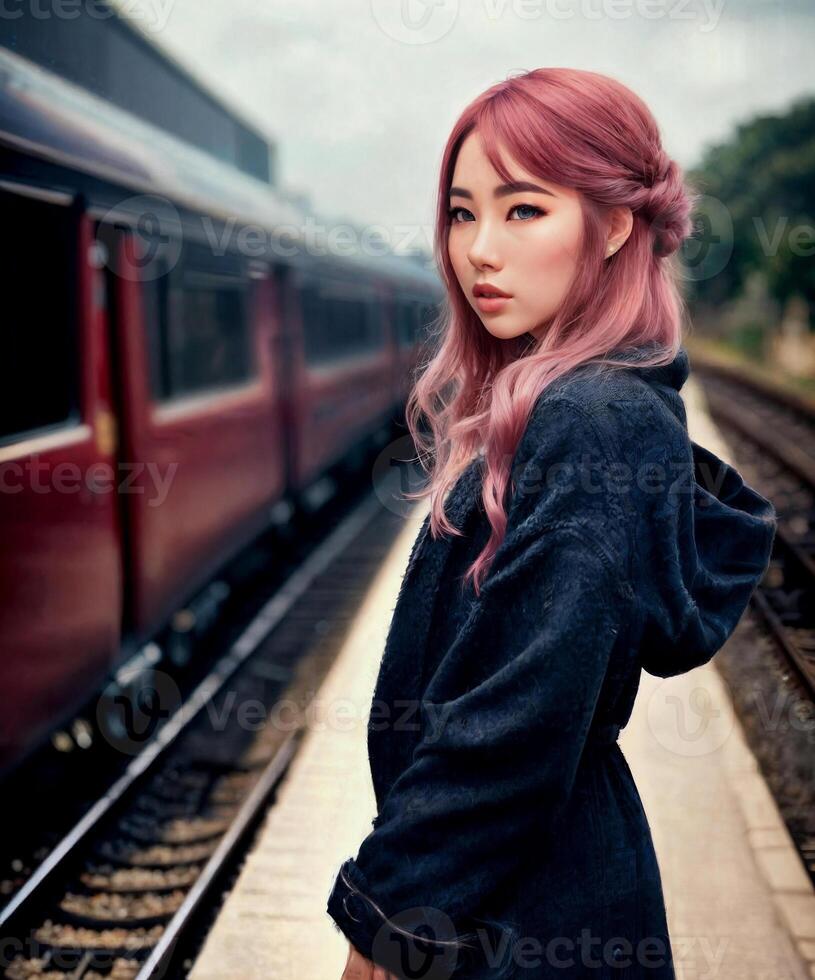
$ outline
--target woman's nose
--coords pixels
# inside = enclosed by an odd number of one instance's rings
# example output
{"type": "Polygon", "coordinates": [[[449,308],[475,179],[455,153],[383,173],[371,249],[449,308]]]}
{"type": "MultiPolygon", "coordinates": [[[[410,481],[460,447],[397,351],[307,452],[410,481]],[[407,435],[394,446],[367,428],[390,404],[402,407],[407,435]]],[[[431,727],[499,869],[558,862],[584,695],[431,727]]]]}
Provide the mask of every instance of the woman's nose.
{"type": "Polygon", "coordinates": [[[482,225],[473,239],[468,252],[468,258],[473,266],[480,269],[486,266],[495,269],[500,268],[501,262],[495,232],[486,225],[482,225]]]}

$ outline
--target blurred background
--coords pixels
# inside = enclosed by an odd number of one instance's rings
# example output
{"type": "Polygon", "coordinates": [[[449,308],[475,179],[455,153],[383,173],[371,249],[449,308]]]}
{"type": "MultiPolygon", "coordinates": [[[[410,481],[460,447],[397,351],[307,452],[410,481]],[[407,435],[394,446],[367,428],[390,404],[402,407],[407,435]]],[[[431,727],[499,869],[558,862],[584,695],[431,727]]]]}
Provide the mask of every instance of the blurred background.
{"type": "MultiPolygon", "coordinates": [[[[403,4],[375,0],[350,5],[236,0],[228,5],[187,0],[115,0],[111,5],[145,41],[240,112],[270,142],[269,181],[332,221],[381,227],[401,250],[430,250],[433,198],[441,148],[456,113],[474,94],[511,73],[545,65],[567,65],[611,73],[644,97],[661,125],[665,146],[705,194],[695,239],[685,251],[696,333],[808,382],[814,372],[808,309],[812,299],[811,182],[813,65],[810,56],[815,12],[808,0],[710,0],[602,3],[598,0],[443,0],[403,4]]],[[[94,44],[102,22],[83,26],[82,6],[66,4],[60,20],[36,14],[17,21],[26,6],[9,3],[5,25],[9,47],[148,120],[169,126],[181,137],[193,122],[161,98],[158,80],[110,71],[122,51],[94,44]]],[[[213,140],[206,149],[228,160],[227,143],[213,140]]]]}
{"type": "Polygon", "coordinates": [[[429,249],[440,150],[457,112],[478,92],[513,72],[548,65],[572,66],[613,74],[643,97],[660,123],[665,146],[704,194],[694,238],[684,252],[696,336],[792,376],[808,389],[815,373],[810,314],[813,297],[813,90],[815,71],[810,55],[815,9],[807,0],[698,0],[659,4],[490,0],[407,5],[378,2],[343,5],[266,3],[237,0],[228,7],[180,0],[165,4],[135,0],[125,6],[150,36],[251,114],[263,129],[276,135],[279,180],[335,218],[395,227],[421,225],[415,246],[429,249]]]}

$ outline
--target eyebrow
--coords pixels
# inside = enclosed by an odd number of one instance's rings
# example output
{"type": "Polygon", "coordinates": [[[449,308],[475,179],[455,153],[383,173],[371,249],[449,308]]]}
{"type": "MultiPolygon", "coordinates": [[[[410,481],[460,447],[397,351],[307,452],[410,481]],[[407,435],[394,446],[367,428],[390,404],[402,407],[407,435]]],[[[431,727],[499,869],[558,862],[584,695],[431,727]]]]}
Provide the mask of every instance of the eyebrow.
{"type": "MultiPolygon", "coordinates": [[[[543,187],[527,181],[518,181],[500,185],[495,188],[492,195],[497,198],[524,192],[531,192],[545,194],[555,197],[559,196],[543,187]]],[[[473,196],[471,192],[463,188],[452,186],[449,191],[449,197],[456,196],[472,199],[473,196]]]]}

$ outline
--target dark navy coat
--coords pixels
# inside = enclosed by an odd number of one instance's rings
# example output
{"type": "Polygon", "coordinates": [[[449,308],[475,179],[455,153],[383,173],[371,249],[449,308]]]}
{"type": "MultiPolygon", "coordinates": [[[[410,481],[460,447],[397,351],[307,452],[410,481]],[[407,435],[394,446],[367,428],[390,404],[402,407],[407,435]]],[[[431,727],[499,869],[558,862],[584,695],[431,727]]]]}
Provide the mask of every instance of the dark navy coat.
{"type": "MultiPolygon", "coordinates": [[[[672,364],[652,369],[630,365],[603,374],[585,364],[557,380],[539,396],[512,464],[507,531],[479,594],[442,589],[454,547],[464,547],[468,565],[481,545],[429,533],[429,516],[419,532],[402,582],[381,663],[368,725],[368,750],[378,813],[355,858],[343,862],[328,900],[328,914],[357,949],[401,977],[642,978],[665,980],[675,977],[659,870],[645,811],[616,737],[631,713],[642,669],[664,678],[706,663],[730,636],[768,565],[777,522],[773,505],[744,483],[737,471],[689,438],[680,390],[690,371],[684,347],[672,364]],[[434,599],[441,592],[461,622],[451,642],[437,648],[432,629],[434,599]]],[[[487,520],[481,509],[480,457],[465,470],[446,500],[446,513],[457,528],[487,520]]]]}

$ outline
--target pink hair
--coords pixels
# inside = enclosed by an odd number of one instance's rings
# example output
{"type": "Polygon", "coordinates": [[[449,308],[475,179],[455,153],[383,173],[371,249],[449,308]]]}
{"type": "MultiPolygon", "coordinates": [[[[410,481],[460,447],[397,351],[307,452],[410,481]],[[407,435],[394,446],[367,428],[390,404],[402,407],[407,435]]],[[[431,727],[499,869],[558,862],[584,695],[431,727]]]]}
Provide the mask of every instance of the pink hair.
{"type": "Polygon", "coordinates": [[[600,73],[566,68],[546,68],[529,71],[493,85],[466,107],[454,126],[444,150],[439,181],[434,256],[448,293],[438,325],[436,345],[407,398],[407,424],[420,455],[435,455],[430,482],[410,499],[431,495],[430,529],[435,539],[442,532],[461,534],[447,519],[443,507],[444,497],[476,452],[484,451],[483,505],[493,533],[467,572],[477,592],[506,531],[505,495],[510,481],[509,467],[538,396],[552,382],[581,363],[597,363],[601,369],[632,365],[606,356],[625,348],[653,347],[657,352],[636,361],[639,366],[669,364],[680,350],[684,302],[679,289],[679,268],[672,257],[692,231],[691,212],[698,196],[687,187],[678,164],[663,151],[657,124],[644,102],[622,83],[600,73]],[[544,180],[579,191],[583,216],[581,261],[567,298],[538,341],[529,333],[510,342],[495,338],[486,330],[462,292],[448,255],[448,196],[459,147],[472,130],[478,130],[487,158],[504,181],[512,179],[499,153],[500,146],[526,170],[544,180]],[[604,216],[614,206],[629,206],[635,218],[631,234],[621,248],[607,259],[604,216]],[[428,421],[430,439],[421,432],[421,416],[428,421]]]}

